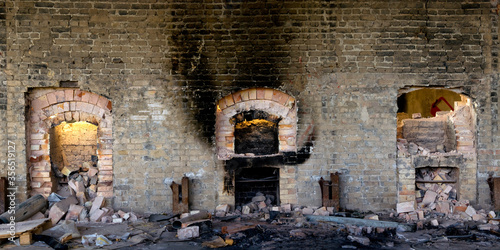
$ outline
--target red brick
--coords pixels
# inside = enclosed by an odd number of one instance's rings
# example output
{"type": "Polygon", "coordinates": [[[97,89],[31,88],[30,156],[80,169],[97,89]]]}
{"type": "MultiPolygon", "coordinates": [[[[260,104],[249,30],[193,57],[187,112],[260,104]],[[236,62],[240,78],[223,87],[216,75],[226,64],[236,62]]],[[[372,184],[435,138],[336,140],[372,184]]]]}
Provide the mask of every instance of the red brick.
{"type": "Polygon", "coordinates": [[[65,92],[63,91],[58,91],[54,92],[54,93],[56,97],[56,99],[58,103],[60,102],[64,102],[65,100],[65,92]]]}
{"type": "Polygon", "coordinates": [[[107,100],[108,99],[102,96],[99,96],[99,98],[97,102],[97,106],[104,109],[104,107],[105,109],[109,101],[107,100]]]}
{"type": "Polygon", "coordinates": [[[82,101],[83,91],[79,90],[75,90],[74,93],[74,101],[82,101]]]}
{"type": "Polygon", "coordinates": [[[229,95],[224,98],[226,106],[228,107],[234,105],[234,101],[232,95],[229,95]]]}
{"type": "Polygon", "coordinates": [[[107,102],[106,107],[109,111],[112,111],[112,105],[111,101],[108,100],[108,104],[107,102]]]}
{"type": "Polygon", "coordinates": [[[55,93],[51,92],[53,93],[48,93],[46,96],[48,97],[46,98],[50,106],[51,105],[57,103],[57,101],[55,93]]]}
{"type": "Polygon", "coordinates": [[[234,103],[238,103],[242,101],[241,93],[239,92],[238,92],[234,94],[233,93],[233,97],[234,103]]]}
{"type": "Polygon", "coordinates": [[[68,213],[66,217],[67,220],[72,220],[77,221],[84,208],[84,207],[79,205],[73,204],[71,204],[68,210],[68,213]]]}
{"type": "Polygon", "coordinates": [[[66,214],[71,204],[76,204],[78,203],[77,199],[73,196],[69,196],[69,197],[65,199],[54,204],[51,208],[49,212],[49,217],[51,220],[53,225],[56,225],[59,220],[66,214]]]}
{"type": "Polygon", "coordinates": [[[83,91],[81,93],[81,101],[84,102],[88,103],[89,102],[90,94],[89,92],[83,91]]]}
{"type": "Polygon", "coordinates": [[[42,110],[44,108],[49,106],[49,105],[46,94],[32,101],[31,106],[33,110],[42,110]]]}
{"type": "Polygon", "coordinates": [[[66,90],[64,91],[65,95],[65,101],[73,101],[74,99],[74,95],[73,97],[74,91],[72,90],[66,90]]]}
{"type": "Polygon", "coordinates": [[[256,90],[256,99],[260,100],[264,100],[265,98],[265,89],[259,88],[257,89],[256,90]]]}
{"type": "Polygon", "coordinates": [[[249,100],[254,100],[258,99],[257,96],[257,89],[250,89],[249,88],[248,93],[249,100]]]}
{"type": "Polygon", "coordinates": [[[99,196],[94,199],[94,200],[91,208],[89,214],[91,214],[95,211],[101,208],[105,205],[105,201],[104,197],[100,196],[99,196]]]}
{"type": "Polygon", "coordinates": [[[90,103],[94,105],[96,105],[98,101],[99,97],[99,95],[92,93],[90,93],[89,102],[90,103]]]}

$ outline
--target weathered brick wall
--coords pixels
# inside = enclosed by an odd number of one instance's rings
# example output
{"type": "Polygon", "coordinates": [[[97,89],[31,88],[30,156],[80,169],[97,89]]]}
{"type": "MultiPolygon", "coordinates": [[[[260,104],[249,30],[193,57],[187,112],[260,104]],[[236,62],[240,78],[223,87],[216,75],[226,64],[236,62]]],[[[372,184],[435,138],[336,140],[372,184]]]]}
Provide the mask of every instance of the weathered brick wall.
{"type": "MultiPolygon", "coordinates": [[[[7,87],[0,92],[8,97],[6,110],[7,130],[0,138],[4,143],[6,137],[17,143],[19,165],[25,166],[25,94],[33,87],[61,87],[60,81],[76,81],[79,88],[110,98],[113,105],[113,162],[115,206],[140,211],[170,211],[171,201],[170,181],[180,182],[182,175],[191,176],[191,204],[193,208],[213,209],[216,204],[232,200],[223,191],[225,163],[216,159],[214,139],[215,125],[215,103],[224,96],[245,88],[266,87],[278,89],[296,98],[299,112],[297,144],[299,151],[296,161],[285,166],[281,171],[296,191],[290,190],[285,199],[304,205],[321,205],[318,179],[336,171],[341,172],[342,195],[341,203],[345,208],[367,210],[394,208],[397,199],[396,148],[396,118],[398,89],[406,87],[444,86],[462,88],[464,94],[472,97],[477,108],[478,150],[479,202],[488,203],[485,180],[488,171],[498,174],[497,138],[498,44],[496,2],[486,1],[340,1],[209,1],[194,3],[190,1],[32,1],[8,0],[5,5],[6,21],[0,23],[0,32],[6,30],[6,67],[1,69],[7,87]]],[[[18,176],[22,180],[27,170],[20,166],[18,176]]],[[[20,180],[19,185],[26,187],[26,182],[20,180]]]]}

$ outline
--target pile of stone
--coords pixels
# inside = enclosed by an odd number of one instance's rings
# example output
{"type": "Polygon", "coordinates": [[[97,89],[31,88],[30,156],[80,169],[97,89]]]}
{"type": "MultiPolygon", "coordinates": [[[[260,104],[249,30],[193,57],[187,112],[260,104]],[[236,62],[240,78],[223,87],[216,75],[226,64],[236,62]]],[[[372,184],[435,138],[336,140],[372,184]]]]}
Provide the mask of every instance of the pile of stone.
{"type": "Polygon", "coordinates": [[[53,193],[48,198],[50,205],[49,209],[47,210],[45,214],[38,212],[28,220],[32,220],[44,218],[50,218],[53,225],[55,225],[62,220],[68,220],[84,222],[121,223],[127,221],[138,221],[138,216],[132,212],[124,212],[120,210],[116,212],[110,207],[106,207],[106,201],[104,197],[98,196],[92,200],[82,203],[73,195],[72,195],[65,198],[53,193]]]}
{"type": "Polygon", "coordinates": [[[68,181],[67,182],[71,195],[75,195],[81,204],[83,204],[89,199],[94,199],[97,195],[98,173],[100,172],[96,166],[96,162],[83,162],[80,167],[64,167],[60,173],[56,173],[57,177],[62,177],[66,176],[68,181]]]}
{"type": "Polygon", "coordinates": [[[456,150],[452,150],[447,152],[445,151],[445,147],[442,145],[436,145],[436,151],[433,152],[429,149],[421,146],[413,142],[408,142],[408,140],[406,139],[398,138],[397,141],[398,156],[403,157],[407,157],[411,155],[420,155],[424,156],[437,155],[453,155],[457,153],[457,151],[456,150]]]}
{"type": "Polygon", "coordinates": [[[81,166],[67,165],[60,171],[55,171],[56,176],[60,178],[61,188],[57,194],[53,193],[48,197],[49,203],[49,209],[45,215],[40,213],[37,214],[33,217],[37,219],[47,216],[51,219],[53,225],[57,224],[60,220],[70,220],[84,222],[121,223],[125,221],[135,221],[139,218],[132,212],[128,213],[121,211],[116,212],[110,207],[106,207],[106,201],[104,197],[97,195],[98,173],[100,172],[96,166],[97,161],[90,161],[88,162],[83,162],[81,166]],[[67,182],[67,187],[63,184],[67,182]]]}
{"type": "Polygon", "coordinates": [[[457,199],[457,191],[454,183],[457,179],[451,168],[420,168],[416,173],[416,195],[417,207],[422,208],[435,206],[436,203],[442,201],[452,201],[457,199]]]}
{"type": "Polygon", "coordinates": [[[215,214],[216,217],[221,217],[235,215],[242,215],[250,217],[258,217],[262,215],[268,216],[270,212],[278,212],[283,213],[300,212],[304,215],[320,215],[325,216],[332,215],[334,211],[334,207],[312,207],[314,206],[304,207],[293,206],[290,204],[284,204],[280,206],[273,205],[275,198],[273,195],[265,195],[259,192],[253,197],[251,202],[242,206],[237,206],[234,211],[235,212],[230,213],[230,206],[226,204],[220,205],[216,207],[215,214]]]}
{"type": "Polygon", "coordinates": [[[290,213],[294,212],[303,215],[315,215],[326,216],[333,215],[335,208],[333,207],[324,207],[310,206],[304,207],[296,206],[292,206],[292,204],[283,204],[280,206],[273,205],[275,197],[272,195],[265,195],[259,192],[252,198],[252,200],[250,203],[240,206],[235,207],[234,211],[230,213],[230,206],[227,204],[223,204],[216,207],[215,212],[215,217],[220,217],[237,215],[241,215],[253,218],[269,218],[269,214],[272,212],[286,213],[290,213]]]}
{"type": "Polygon", "coordinates": [[[409,222],[417,222],[417,226],[423,227],[423,222],[428,222],[433,226],[440,226],[439,219],[442,221],[448,220],[449,221],[474,221],[478,223],[478,228],[482,230],[489,230],[491,229],[498,230],[498,226],[499,222],[496,220],[489,220],[497,217],[494,211],[477,210],[470,204],[468,200],[443,200],[443,194],[445,198],[447,194],[443,191],[439,192],[428,190],[423,198],[422,202],[418,203],[417,208],[415,208],[415,202],[411,201],[399,203],[397,205],[397,210],[399,217],[404,219],[409,222]]]}
{"type": "Polygon", "coordinates": [[[235,213],[240,214],[247,215],[251,213],[256,213],[261,212],[268,213],[272,208],[273,210],[273,206],[272,204],[274,203],[275,199],[274,195],[265,195],[261,192],[257,192],[255,196],[253,197],[251,202],[240,207],[237,207],[235,213]]]}

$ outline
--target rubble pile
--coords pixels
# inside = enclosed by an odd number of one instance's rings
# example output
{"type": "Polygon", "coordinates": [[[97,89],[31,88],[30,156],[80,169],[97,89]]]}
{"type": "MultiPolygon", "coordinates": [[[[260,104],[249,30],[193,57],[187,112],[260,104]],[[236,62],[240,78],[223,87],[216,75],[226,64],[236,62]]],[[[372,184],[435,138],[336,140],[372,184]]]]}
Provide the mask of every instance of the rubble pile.
{"type": "Polygon", "coordinates": [[[321,207],[309,206],[305,207],[301,206],[295,206],[291,204],[283,204],[280,206],[272,205],[275,199],[273,195],[265,195],[259,192],[252,198],[252,200],[250,203],[240,206],[235,207],[234,211],[230,213],[230,206],[227,204],[223,204],[216,207],[215,212],[215,217],[233,216],[240,215],[244,218],[260,218],[269,219],[272,214],[278,213],[289,214],[293,212],[298,212],[302,215],[317,215],[326,216],[333,215],[336,210],[334,207],[321,207]]]}
{"type": "Polygon", "coordinates": [[[125,212],[120,210],[116,212],[110,206],[106,207],[106,201],[104,197],[100,196],[95,197],[94,200],[82,202],[73,195],[64,198],[52,192],[48,199],[51,204],[50,208],[47,211],[45,216],[39,212],[30,219],[38,219],[43,218],[46,216],[51,219],[53,225],[57,224],[60,220],[71,220],[81,222],[92,222],[115,223],[121,223],[125,221],[137,221],[138,217],[134,212],[125,212]]]}
{"type": "Polygon", "coordinates": [[[457,179],[455,172],[453,168],[419,168],[416,172],[416,180],[415,178],[416,185],[415,198],[416,196],[417,207],[422,208],[428,207],[432,210],[436,208],[437,204],[441,204],[438,208],[438,210],[445,209],[444,211],[438,211],[448,214],[447,207],[442,203],[449,203],[457,199],[456,183],[457,179]]]}
{"type": "Polygon", "coordinates": [[[444,145],[440,144],[441,145],[436,145],[436,151],[431,151],[430,149],[420,146],[414,142],[410,142],[409,143],[407,139],[398,138],[397,143],[398,155],[402,157],[407,157],[410,155],[420,155],[424,156],[439,155],[445,156],[446,155],[456,155],[457,151],[455,150],[445,151],[446,149],[444,145]]]}
{"type": "Polygon", "coordinates": [[[499,221],[494,219],[497,214],[493,211],[477,210],[472,206],[468,200],[460,200],[458,201],[450,198],[449,193],[453,188],[449,185],[445,185],[445,190],[439,184],[433,184],[425,193],[424,197],[419,199],[422,202],[418,202],[415,210],[413,201],[398,203],[397,206],[397,211],[400,218],[412,223],[417,222],[417,229],[423,229],[424,223],[428,224],[435,227],[439,226],[440,222],[451,221],[473,221],[477,223],[480,230],[498,230],[499,221]]]}
{"type": "Polygon", "coordinates": [[[56,176],[59,177],[60,189],[57,193],[52,193],[47,199],[49,202],[49,208],[45,214],[38,213],[30,219],[38,219],[47,217],[51,219],[54,226],[61,220],[69,220],[83,222],[121,223],[125,221],[136,221],[138,217],[135,213],[131,212],[127,213],[120,210],[116,212],[109,206],[106,206],[106,201],[104,197],[97,195],[98,175],[99,171],[96,165],[96,161],[83,162],[81,166],[69,165],[65,166],[61,171],[54,171],[56,176]]]}
{"type": "Polygon", "coordinates": [[[59,182],[63,188],[65,183],[69,186],[69,190],[70,194],[75,195],[80,203],[84,204],[88,199],[93,199],[97,197],[97,193],[98,175],[99,171],[96,165],[96,162],[88,161],[90,162],[83,162],[81,166],[77,166],[71,165],[66,166],[59,172],[55,167],[55,175],[59,178],[59,182]]]}

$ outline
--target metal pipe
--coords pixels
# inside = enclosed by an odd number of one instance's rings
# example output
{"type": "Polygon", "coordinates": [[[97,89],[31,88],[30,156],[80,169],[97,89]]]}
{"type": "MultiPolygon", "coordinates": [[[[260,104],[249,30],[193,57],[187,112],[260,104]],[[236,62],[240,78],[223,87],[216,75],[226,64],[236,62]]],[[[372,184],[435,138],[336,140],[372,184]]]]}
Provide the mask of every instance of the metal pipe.
{"type": "Polygon", "coordinates": [[[209,212],[205,211],[200,211],[200,212],[186,217],[179,220],[174,221],[172,225],[174,229],[178,229],[182,228],[182,225],[188,222],[202,220],[209,219],[211,218],[211,214],[209,212]]]}
{"type": "Polygon", "coordinates": [[[306,215],[306,217],[309,221],[322,222],[333,222],[341,224],[348,224],[356,226],[381,227],[379,228],[395,228],[399,231],[414,231],[410,225],[402,224],[395,222],[363,219],[344,217],[326,216],[306,215]]]}

